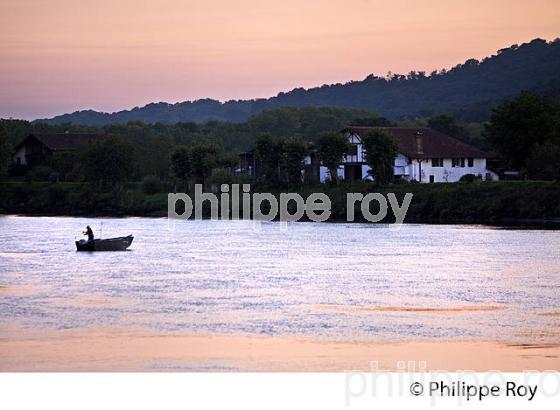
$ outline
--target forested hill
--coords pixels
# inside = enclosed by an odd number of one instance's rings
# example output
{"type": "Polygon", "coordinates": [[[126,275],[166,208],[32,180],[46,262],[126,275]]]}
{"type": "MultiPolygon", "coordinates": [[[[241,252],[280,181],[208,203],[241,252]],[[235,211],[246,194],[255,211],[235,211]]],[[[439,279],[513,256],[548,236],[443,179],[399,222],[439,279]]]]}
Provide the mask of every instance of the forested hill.
{"type": "Polygon", "coordinates": [[[472,121],[486,120],[493,104],[512,97],[522,90],[529,90],[560,96],[560,39],[550,42],[538,38],[529,43],[512,46],[480,61],[471,59],[448,70],[443,70],[427,74],[423,72],[412,72],[406,75],[395,74],[385,77],[369,76],[363,80],[308,89],[298,88],[268,99],[220,102],[208,99],[173,104],[154,103],[141,107],[109,114],[89,110],[77,112],[39,121],[53,124],[70,123],[99,126],[111,123],[123,123],[133,120],[140,120],[148,123],[204,122],[210,120],[237,122],[245,121],[253,114],[269,109],[286,106],[296,107],[313,106],[324,106],[354,108],[376,112],[388,118],[397,118],[405,116],[427,116],[442,113],[450,113],[463,120],[472,121]]]}

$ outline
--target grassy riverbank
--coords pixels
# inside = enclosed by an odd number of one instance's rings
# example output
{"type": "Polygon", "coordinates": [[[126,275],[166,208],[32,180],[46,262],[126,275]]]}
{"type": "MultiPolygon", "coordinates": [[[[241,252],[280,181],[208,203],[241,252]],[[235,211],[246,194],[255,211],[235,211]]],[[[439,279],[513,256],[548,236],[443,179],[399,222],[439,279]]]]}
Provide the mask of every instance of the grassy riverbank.
{"type": "MultiPolygon", "coordinates": [[[[353,184],[305,186],[297,191],[305,198],[311,193],[320,192],[327,194],[332,202],[331,221],[346,221],[346,194],[378,192],[382,194],[395,193],[400,203],[407,192],[413,193],[413,198],[404,222],[429,223],[474,223],[504,225],[541,225],[560,226],[560,182],[535,182],[531,181],[511,182],[502,181],[446,184],[406,184],[381,187],[371,183],[358,182],[353,184]]],[[[0,182],[0,213],[8,214],[89,216],[167,216],[167,192],[146,194],[140,184],[130,184],[110,192],[99,192],[90,184],[70,183],[32,183],[20,181],[0,182]]],[[[277,195],[281,192],[294,192],[294,190],[271,190],[259,189],[260,192],[271,192],[277,195]]],[[[356,209],[356,221],[363,221],[358,203],[356,209]]],[[[391,222],[391,211],[386,221],[391,222]]]]}
{"type": "Polygon", "coordinates": [[[0,213],[7,214],[40,215],[91,216],[161,216],[166,215],[167,207],[167,192],[147,194],[142,190],[141,184],[131,184],[105,192],[101,192],[91,185],[86,183],[10,182],[1,182],[0,187],[0,213]]]}
{"type": "MultiPolygon", "coordinates": [[[[502,182],[493,182],[421,184],[408,184],[379,187],[367,183],[327,188],[326,192],[333,203],[333,216],[337,219],[344,219],[346,215],[346,192],[370,193],[377,192],[383,194],[394,193],[401,204],[406,193],[412,193],[413,197],[404,222],[429,223],[472,223],[506,225],[539,225],[556,224],[560,227],[560,183],[524,181],[504,181],[502,182]]],[[[362,221],[359,205],[355,205],[357,220],[362,221]]]]}

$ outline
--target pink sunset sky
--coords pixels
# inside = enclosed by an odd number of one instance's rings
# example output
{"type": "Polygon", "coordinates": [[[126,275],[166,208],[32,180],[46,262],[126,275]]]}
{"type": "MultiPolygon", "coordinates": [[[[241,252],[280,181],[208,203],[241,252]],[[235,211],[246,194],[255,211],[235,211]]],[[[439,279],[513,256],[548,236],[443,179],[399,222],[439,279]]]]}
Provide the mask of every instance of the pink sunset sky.
{"type": "Polygon", "coordinates": [[[431,70],[450,67],[471,57],[482,58],[512,44],[527,42],[536,37],[552,40],[560,35],[560,3],[556,0],[452,0],[389,1],[367,0],[294,0],[272,1],[244,0],[161,0],[153,1],[131,0],[0,0],[0,117],[34,119],[84,109],[92,109],[110,112],[159,101],[174,102],[208,97],[222,100],[267,97],[301,86],[306,87],[362,79],[370,73],[385,75],[388,71],[403,73],[413,70],[431,70]]]}

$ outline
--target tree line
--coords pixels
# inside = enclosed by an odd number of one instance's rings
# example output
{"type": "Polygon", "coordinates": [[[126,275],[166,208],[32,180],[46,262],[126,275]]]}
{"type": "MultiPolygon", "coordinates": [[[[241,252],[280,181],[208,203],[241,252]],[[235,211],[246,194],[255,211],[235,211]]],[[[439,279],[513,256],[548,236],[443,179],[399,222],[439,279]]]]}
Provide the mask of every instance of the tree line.
{"type": "MultiPolygon", "coordinates": [[[[348,141],[337,131],[348,125],[390,126],[428,126],[496,154],[501,168],[518,170],[529,179],[560,180],[560,169],[557,165],[560,152],[560,102],[552,97],[523,91],[516,97],[497,106],[487,123],[465,124],[448,115],[406,119],[400,122],[391,122],[375,114],[354,110],[323,108],[284,108],[261,113],[242,124],[211,122],[207,123],[147,124],[140,122],[108,125],[102,128],[88,127],[67,124],[54,126],[18,120],[0,120],[0,175],[18,176],[11,167],[11,155],[14,145],[30,133],[51,132],[96,132],[106,134],[105,138],[77,152],[55,153],[42,165],[29,170],[22,176],[28,180],[51,180],[54,174],[59,181],[94,182],[100,187],[134,181],[143,181],[150,191],[185,180],[203,183],[233,181],[239,152],[253,149],[259,165],[255,182],[276,186],[294,186],[302,183],[303,159],[312,147],[321,161],[330,171],[334,183],[338,182],[336,170],[342,157],[348,150],[348,141]]],[[[392,183],[392,163],[399,146],[389,133],[375,132],[363,136],[363,143],[367,154],[365,160],[370,166],[378,183],[392,183]]]]}
{"type": "Polygon", "coordinates": [[[75,182],[97,180],[101,186],[114,182],[150,180],[170,181],[188,175],[191,179],[208,180],[211,175],[209,169],[213,167],[224,168],[236,161],[238,153],[253,148],[258,138],[265,135],[275,139],[312,140],[323,132],[340,129],[348,124],[375,125],[393,125],[387,120],[374,113],[358,110],[323,107],[309,108],[282,108],[257,114],[245,123],[231,123],[212,121],[202,124],[191,122],[181,122],[174,124],[148,124],[138,121],[132,121],[125,124],[110,124],[99,128],[72,124],[48,125],[44,123],[19,120],[0,120],[1,165],[4,175],[8,169],[13,148],[31,133],[95,133],[107,135],[107,139],[77,152],[58,152],[51,156],[47,162],[30,170],[24,168],[28,180],[47,180],[55,173],[57,180],[75,182]],[[186,167],[188,157],[191,169],[178,172],[181,165],[172,162],[180,159],[186,167]],[[116,155],[120,155],[119,160],[106,161],[116,155]]]}

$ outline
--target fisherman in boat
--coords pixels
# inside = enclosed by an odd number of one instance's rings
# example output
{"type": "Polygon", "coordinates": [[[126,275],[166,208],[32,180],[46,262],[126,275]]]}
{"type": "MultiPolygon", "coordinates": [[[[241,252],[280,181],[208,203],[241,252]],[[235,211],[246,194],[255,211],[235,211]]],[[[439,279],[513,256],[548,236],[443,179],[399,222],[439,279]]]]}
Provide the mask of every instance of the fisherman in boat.
{"type": "Polygon", "coordinates": [[[87,235],[88,239],[88,242],[93,242],[94,240],[94,235],[92,230],[89,225],[88,227],[87,225],[86,229],[87,230],[82,233],[85,235],[87,235]]]}

